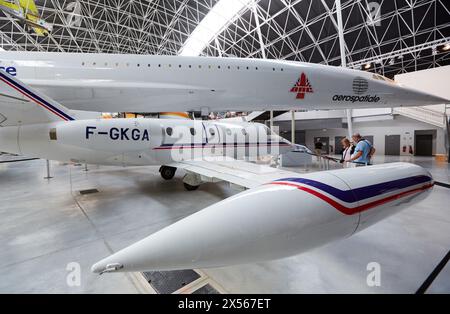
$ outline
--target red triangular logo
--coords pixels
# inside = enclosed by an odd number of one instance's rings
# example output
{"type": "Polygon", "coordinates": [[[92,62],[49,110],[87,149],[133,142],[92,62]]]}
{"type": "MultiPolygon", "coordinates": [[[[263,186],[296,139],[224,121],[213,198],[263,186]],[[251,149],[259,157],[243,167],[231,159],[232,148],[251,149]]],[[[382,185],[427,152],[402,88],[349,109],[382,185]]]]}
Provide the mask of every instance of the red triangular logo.
{"type": "Polygon", "coordinates": [[[304,73],[302,73],[300,77],[294,86],[291,88],[290,92],[297,93],[296,99],[304,99],[306,93],[313,93],[313,90],[311,85],[308,79],[304,73]]]}

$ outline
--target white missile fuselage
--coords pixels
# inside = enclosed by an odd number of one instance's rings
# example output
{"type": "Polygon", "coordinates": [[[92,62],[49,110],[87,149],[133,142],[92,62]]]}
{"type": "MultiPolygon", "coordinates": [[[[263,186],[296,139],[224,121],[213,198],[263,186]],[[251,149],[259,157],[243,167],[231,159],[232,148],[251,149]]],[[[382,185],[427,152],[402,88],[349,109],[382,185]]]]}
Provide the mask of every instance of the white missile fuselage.
{"type": "Polygon", "coordinates": [[[93,265],[92,270],[96,272],[166,270],[217,267],[246,263],[265,261],[295,255],[350,236],[423,199],[429,194],[433,185],[433,180],[430,174],[420,166],[404,163],[394,163],[381,165],[320,172],[276,180],[238,194],[206,208],[165,228],[93,265]]]}
{"type": "Polygon", "coordinates": [[[218,111],[230,110],[245,111],[258,110],[323,109],[373,108],[380,107],[413,106],[442,103],[447,100],[403,87],[380,75],[362,71],[309,63],[277,60],[169,56],[102,54],[52,53],[30,52],[11,52],[1,51],[0,56],[0,68],[15,76],[20,80],[71,109],[104,112],[218,111]]]}
{"type": "Polygon", "coordinates": [[[7,126],[0,128],[0,151],[54,160],[93,164],[141,166],[146,165],[164,165],[179,161],[212,156],[226,156],[239,159],[256,157],[270,154],[276,155],[292,149],[290,142],[272,133],[265,125],[256,123],[235,122],[231,123],[225,122],[204,121],[169,119],[152,119],[139,118],[135,119],[106,119],[66,121],[16,126],[7,126]]]}

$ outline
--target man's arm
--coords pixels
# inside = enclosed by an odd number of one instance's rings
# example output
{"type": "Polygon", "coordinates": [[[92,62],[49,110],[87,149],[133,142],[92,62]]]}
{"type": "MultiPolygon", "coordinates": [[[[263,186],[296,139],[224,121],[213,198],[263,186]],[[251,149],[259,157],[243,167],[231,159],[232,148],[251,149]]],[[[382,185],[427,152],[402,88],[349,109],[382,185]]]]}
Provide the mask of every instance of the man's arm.
{"type": "Polygon", "coordinates": [[[363,153],[362,151],[358,151],[350,160],[351,161],[353,161],[361,157],[363,153]]]}

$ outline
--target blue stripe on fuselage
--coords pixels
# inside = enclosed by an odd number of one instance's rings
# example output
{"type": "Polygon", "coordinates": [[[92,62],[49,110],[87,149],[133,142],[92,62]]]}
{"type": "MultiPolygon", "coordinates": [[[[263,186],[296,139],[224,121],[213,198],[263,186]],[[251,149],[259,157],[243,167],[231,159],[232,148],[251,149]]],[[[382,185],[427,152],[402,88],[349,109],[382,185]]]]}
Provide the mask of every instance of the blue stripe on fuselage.
{"type": "Polygon", "coordinates": [[[65,113],[52,105],[48,102],[32,92],[25,87],[21,85],[15,81],[10,79],[10,78],[0,71],[0,76],[16,87],[24,93],[27,94],[33,98],[34,98],[40,102],[45,106],[49,108],[46,108],[51,110],[49,111],[54,111],[66,119],[71,121],[75,119],[65,113]]]}
{"type": "Polygon", "coordinates": [[[341,190],[326,184],[314,180],[303,178],[286,178],[277,180],[274,182],[282,181],[299,183],[311,186],[321,190],[331,195],[340,200],[348,203],[352,203],[370,198],[387,193],[419,184],[432,181],[431,177],[423,175],[410,177],[362,187],[350,190],[341,190]]]}

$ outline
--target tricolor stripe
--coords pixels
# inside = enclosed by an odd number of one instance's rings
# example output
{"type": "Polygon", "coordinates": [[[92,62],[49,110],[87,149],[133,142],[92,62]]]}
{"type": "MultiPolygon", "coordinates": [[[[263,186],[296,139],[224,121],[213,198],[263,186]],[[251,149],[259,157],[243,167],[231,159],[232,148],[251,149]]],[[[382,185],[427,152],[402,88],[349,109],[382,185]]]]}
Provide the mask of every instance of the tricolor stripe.
{"type": "Polygon", "coordinates": [[[0,69],[0,80],[2,81],[26,97],[35,103],[44,108],[66,121],[71,121],[75,119],[65,113],[61,110],[52,105],[47,101],[41,97],[37,95],[16,81],[10,78],[6,75],[0,69]]]}
{"type": "Polygon", "coordinates": [[[219,148],[236,147],[236,148],[240,147],[261,146],[283,146],[287,147],[291,145],[284,142],[274,142],[272,143],[214,143],[196,143],[188,144],[190,143],[182,144],[164,144],[158,147],[153,148],[156,150],[162,150],[181,149],[185,149],[206,148],[210,148],[214,147],[219,148]]]}
{"type": "Polygon", "coordinates": [[[301,178],[290,178],[282,179],[269,183],[273,185],[291,186],[320,198],[341,212],[347,215],[356,214],[377,206],[399,199],[403,197],[423,191],[431,188],[434,184],[431,177],[420,175],[382,183],[349,190],[341,190],[318,181],[301,178]],[[403,191],[353,207],[347,206],[335,200],[327,195],[328,194],[341,201],[347,203],[355,203],[378,196],[401,190],[403,191]]]}

